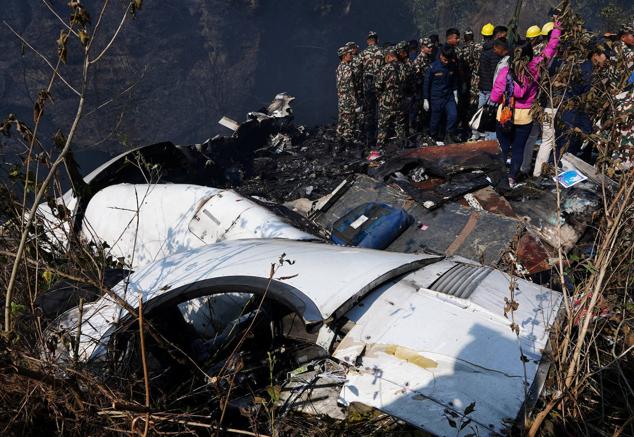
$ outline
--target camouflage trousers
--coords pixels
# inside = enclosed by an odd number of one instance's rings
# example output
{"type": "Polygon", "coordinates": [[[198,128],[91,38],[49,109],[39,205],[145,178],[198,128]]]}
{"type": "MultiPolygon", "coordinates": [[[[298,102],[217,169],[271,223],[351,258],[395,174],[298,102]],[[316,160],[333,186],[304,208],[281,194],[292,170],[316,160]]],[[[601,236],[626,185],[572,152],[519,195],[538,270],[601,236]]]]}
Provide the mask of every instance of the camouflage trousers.
{"type": "Polygon", "coordinates": [[[355,120],[356,120],[354,132],[354,136],[356,140],[361,140],[365,137],[366,131],[366,117],[365,112],[363,107],[360,107],[356,112],[355,120]]]}
{"type": "Polygon", "coordinates": [[[368,134],[369,141],[373,141],[376,134],[377,124],[377,109],[378,105],[376,91],[374,86],[373,77],[369,76],[364,79],[364,99],[362,119],[363,119],[363,125],[362,130],[368,134]]]}
{"type": "Polygon", "coordinates": [[[344,105],[339,105],[339,110],[337,128],[337,135],[342,141],[350,142],[357,138],[357,135],[359,127],[357,114],[354,106],[344,105]]]}
{"type": "Polygon", "coordinates": [[[398,139],[403,139],[407,136],[405,118],[400,101],[392,102],[388,103],[379,101],[378,128],[377,143],[383,145],[392,133],[393,132],[398,139]]]}
{"type": "Polygon", "coordinates": [[[401,110],[401,119],[400,123],[403,127],[403,136],[399,136],[399,138],[405,138],[409,136],[409,131],[415,128],[416,109],[415,108],[415,96],[407,96],[402,99],[401,110]]]}

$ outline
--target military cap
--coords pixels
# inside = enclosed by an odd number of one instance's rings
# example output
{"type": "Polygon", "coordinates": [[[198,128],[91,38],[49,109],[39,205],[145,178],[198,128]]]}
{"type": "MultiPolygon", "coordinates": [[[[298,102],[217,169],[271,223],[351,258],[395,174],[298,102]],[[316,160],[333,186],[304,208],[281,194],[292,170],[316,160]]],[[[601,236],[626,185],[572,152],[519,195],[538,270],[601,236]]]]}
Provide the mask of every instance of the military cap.
{"type": "Polygon", "coordinates": [[[624,34],[634,34],[634,26],[631,24],[623,24],[620,29],[620,30],[619,34],[623,35],[624,34]]]}
{"type": "Polygon", "coordinates": [[[396,50],[408,50],[410,44],[405,41],[402,41],[398,43],[397,44],[395,47],[396,50]]]}
{"type": "Polygon", "coordinates": [[[341,57],[349,51],[349,48],[345,46],[338,48],[337,53],[338,56],[341,57]]]}
{"type": "Polygon", "coordinates": [[[358,44],[357,46],[356,42],[347,42],[345,45],[345,47],[350,49],[354,48],[358,48],[358,44]]]}
{"type": "Polygon", "coordinates": [[[367,38],[369,39],[370,38],[378,38],[378,34],[374,31],[369,31],[367,38]]]}
{"type": "Polygon", "coordinates": [[[389,46],[385,48],[384,47],[383,51],[385,55],[391,54],[396,56],[397,54],[398,49],[394,46],[389,46]]]}
{"type": "Polygon", "coordinates": [[[473,35],[473,30],[469,29],[467,29],[464,33],[464,35],[473,35]]]}
{"type": "Polygon", "coordinates": [[[422,37],[424,38],[420,38],[419,42],[420,46],[429,47],[433,47],[434,45],[430,38],[426,37],[422,37]]]}

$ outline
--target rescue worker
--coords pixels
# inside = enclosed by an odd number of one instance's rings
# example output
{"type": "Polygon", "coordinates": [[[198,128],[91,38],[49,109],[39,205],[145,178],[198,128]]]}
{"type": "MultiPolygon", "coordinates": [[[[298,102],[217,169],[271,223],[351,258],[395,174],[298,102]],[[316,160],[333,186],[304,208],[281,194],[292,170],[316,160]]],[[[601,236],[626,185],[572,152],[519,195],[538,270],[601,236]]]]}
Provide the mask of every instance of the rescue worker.
{"type": "Polygon", "coordinates": [[[631,72],[634,67],[634,26],[627,24],[621,27],[618,35],[619,41],[615,44],[614,49],[617,62],[621,63],[622,67],[625,71],[624,79],[626,80],[630,76],[631,72]]]}
{"type": "Polygon", "coordinates": [[[344,46],[352,52],[353,58],[351,62],[351,66],[353,71],[354,83],[357,103],[358,105],[356,109],[357,114],[356,119],[357,122],[355,128],[355,138],[360,140],[363,138],[364,128],[364,119],[363,104],[364,100],[363,83],[363,64],[359,54],[359,50],[358,45],[354,42],[349,42],[344,46]]]}
{"type": "Polygon", "coordinates": [[[338,112],[337,135],[339,140],[345,143],[346,146],[353,142],[355,138],[355,130],[357,123],[357,114],[356,110],[358,106],[357,97],[357,92],[355,89],[354,75],[352,65],[353,55],[351,50],[345,46],[338,49],[338,54],[340,61],[336,71],[337,92],[338,100],[338,112]]]}
{"type": "Polygon", "coordinates": [[[506,26],[498,25],[499,26],[495,26],[494,30],[493,39],[507,38],[508,34],[508,29],[506,26]]]}
{"type": "MultiPolygon", "coordinates": [[[[479,80],[478,84],[479,96],[478,102],[479,108],[490,102],[490,96],[493,84],[497,65],[502,58],[494,49],[494,42],[506,37],[507,28],[503,26],[494,26],[490,23],[484,26],[481,33],[485,36],[485,39],[480,57],[478,68],[478,74],[479,80]],[[490,33],[490,39],[486,38],[490,33]]],[[[495,139],[495,132],[487,132],[484,137],[490,140],[495,139]]]]}
{"type": "MultiPolygon", "coordinates": [[[[496,26],[492,31],[493,38],[489,40],[486,40],[482,46],[482,53],[480,56],[480,61],[478,67],[478,75],[480,79],[478,85],[478,89],[480,90],[478,103],[482,102],[481,106],[489,100],[493,86],[493,81],[496,67],[502,58],[493,48],[493,42],[501,38],[506,38],[506,27],[502,26],[496,26]]],[[[492,30],[485,25],[487,33],[492,30]]],[[[485,32],[484,26],[481,31],[485,32]]]]}
{"type": "MultiPolygon", "coordinates": [[[[542,133],[542,123],[533,123],[531,131],[525,145],[523,159],[520,169],[520,174],[525,175],[531,174],[532,164],[532,160],[535,148],[538,138],[540,138],[542,133]]],[[[535,55],[542,52],[540,51],[536,51],[541,42],[541,27],[534,25],[528,28],[525,35],[526,42],[532,49],[535,55]]],[[[535,101],[539,102],[540,98],[535,101]]]]}
{"type": "Polygon", "coordinates": [[[403,89],[403,96],[401,108],[401,120],[400,124],[404,125],[405,139],[409,136],[409,130],[410,126],[413,126],[416,113],[413,105],[414,99],[415,74],[413,64],[409,58],[409,44],[402,40],[396,47],[398,59],[400,63],[399,67],[400,79],[403,89]]]}
{"type": "Polygon", "coordinates": [[[426,111],[430,111],[430,134],[439,145],[444,145],[444,138],[441,134],[441,122],[444,116],[446,116],[446,127],[445,132],[450,142],[456,142],[457,105],[458,99],[458,86],[456,66],[452,61],[456,56],[453,47],[446,45],[441,48],[438,60],[435,60],[432,64],[426,75],[423,88],[424,108],[426,111]]]}
{"type": "Polygon", "coordinates": [[[534,53],[541,53],[546,44],[550,39],[551,34],[554,27],[554,22],[547,22],[542,26],[540,36],[541,34],[541,41],[534,46],[534,53]]]}
{"type": "Polygon", "coordinates": [[[433,49],[432,58],[433,60],[437,59],[440,46],[439,38],[439,34],[431,34],[429,37],[431,41],[434,46],[433,49]]]}
{"type": "Polygon", "coordinates": [[[416,58],[419,52],[419,44],[417,40],[410,40],[409,45],[409,60],[413,62],[416,58]]]}
{"type": "Polygon", "coordinates": [[[423,109],[423,88],[425,76],[433,61],[433,52],[434,46],[432,42],[429,38],[421,38],[419,42],[420,48],[420,52],[413,63],[415,76],[415,93],[417,112],[418,113],[417,118],[416,130],[427,134],[429,128],[428,117],[429,112],[423,109]]]}
{"type": "MultiPolygon", "coordinates": [[[[556,136],[555,121],[557,114],[558,105],[552,106],[553,103],[546,93],[540,93],[540,103],[543,108],[543,114],[541,126],[541,143],[538,150],[532,173],[534,177],[538,177],[542,174],[543,165],[548,162],[551,157],[552,151],[556,144],[556,136]]],[[[534,54],[542,53],[547,44],[551,38],[555,23],[551,21],[543,25],[541,31],[541,39],[543,40],[534,47],[534,54]]],[[[548,60],[545,65],[548,69],[549,75],[542,76],[541,81],[550,81],[555,75],[557,67],[552,64],[558,59],[556,53],[552,59],[548,60]]],[[[524,172],[528,169],[529,163],[525,157],[523,164],[524,172]]],[[[530,165],[533,165],[531,155],[530,165]]],[[[546,84],[546,88],[550,87],[546,84]]]]}
{"type": "MultiPolygon", "coordinates": [[[[464,129],[468,131],[468,122],[474,111],[473,108],[478,106],[478,76],[479,60],[482,49],[482,44],[474,42],[474,34],[472,30],[467,29],[464,34],[464,45],[461,50],[461,59],[465,75],[462,87],[462,92],[461,96],[464,101],[460,103],[464,105],[463,109],[463,118],[464,129]]],[[[473,131],[469,140],[472,141],[479,139],[479,132],[473,131]]]]}
{"type": "Polygon", "coordinates": [[[400,139],[405,138],[405,131],[400,114],[403,97],[403,87],[401,81],[400,64],[397,57],[397,50],[393,47],[387,47],[385,51],[384,64],[379,71],[376,82],[376,90],[378,97],[379,106],[378,117],[378,124],[377,147],[379,149],[385,144],[392,132],[400,139]]]}
{"type": "Polygon", "coordinates": [[[471,104],[478,104],[478,88],[479,78],[478,74],[480,57],[483,47],[483,43],[479,42],[475,42],[473,31],[467,30],[464,35],[464,46],[462,50],[463,55],[463,59],[471,73],[471,81],[470,85],[471,91],[471,104]]]}
{"type": "Polygon", "coordinates": [[[533,25],[528,28],[526,32],[526,38],[527,42],[529,42],[534,49],[540,43],[542,38],[541,39],[542,30],[539,26],[535,25],[533,25]]]}
{"type": "Polygon", "coordinates": [[[591,164],[592,154],[592,149],[589,145],[582,152],[581,148],[584,138],[583,134],[587,135],[592,132],[593,124],[593,115],[592,105],[587,98],[593,87],[593,79],[597,77],[599,71],[607,65],[608,59],[602,47],[598,46],[589,51],[587,60],[579,66],[580,73],[571,84],[566,93],[564,99],[567,109],[562,112],[560,125],[558,125],[556,131],[557,154],[556,159],[560,158],[564,150],[581,158],[591,164]]]}
{"type": "Polygon", "coordinates": [[[376,90],[376,79],[380,70],[384,63],[384,56],[382,51],[378,44],[379,39],[376,32],[370,31],[367,37],[367,48],[361,52],[360,57],[362,63],[363,75],[363,90],[364,94],[363,109],[363,118],[365,122],[364,130],[368,137],[368,143],[373,143],[376,136],[377,114],[378,104],[376,90]]]}
{"type": "Polygon", "coordinates": [[[449,28],[446,32],[446,45],[453,48],[455,54],[453,62],[455,63],[457,75],[455,79],[457,81],[458,93],[458,101],[457,105],[458,115],[458,126],[467,132],[469,119],[468,114],[469,110],[470,92],[469,88],[471,75],[467,65],[464,59],[463,47],[459,46],[461,38],[460,31],[455,28],[449,28]]]}

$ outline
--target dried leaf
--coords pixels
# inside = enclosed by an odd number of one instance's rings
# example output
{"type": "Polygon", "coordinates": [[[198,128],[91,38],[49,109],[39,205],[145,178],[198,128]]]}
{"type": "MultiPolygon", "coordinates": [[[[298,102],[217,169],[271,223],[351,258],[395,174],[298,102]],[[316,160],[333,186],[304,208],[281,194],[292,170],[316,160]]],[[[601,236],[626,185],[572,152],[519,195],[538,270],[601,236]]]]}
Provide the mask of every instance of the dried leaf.
{"type": "Polygon", "coordinates": [[[51,96],[49,92],[45,90],[41,90],[38,94],[38,96],[34,105],[33,114],[33,119],[36,124],[43,112],[44,105],[47,100],[51,100],[51,96]]]}
{"type": "Polygon", "coordinates": [[[90,40],[90,37],[88,33],[84,30],[80,30],[79,32],[79,36],[81,44],[85,46],[87,45],[90,40]]]}
{"type": "Polygon", "coordinates": [[[142,9],[143,1],[144,0],[133,0],[131,5],[130,7],[130,11],[132,15],[135,15],[138,10],[142,9]]]}
{"type": "Polygon", "coordinates": [[[74,11],[71,15],[70,21],[71,25],[77,25],[81,27],[84,27],[90,24],[91,21],[90,16],[86,9],[77,2],[72,2],[75,4],[74,11]]]}
{"type": "Polygon", "coordinates": [[[67,42],[69,33],[67,31],[61,30],[60,35],[56,42],[57,42],[58,50],[58,55],[61,60],[64,64],[67,62],[67,42]]]}

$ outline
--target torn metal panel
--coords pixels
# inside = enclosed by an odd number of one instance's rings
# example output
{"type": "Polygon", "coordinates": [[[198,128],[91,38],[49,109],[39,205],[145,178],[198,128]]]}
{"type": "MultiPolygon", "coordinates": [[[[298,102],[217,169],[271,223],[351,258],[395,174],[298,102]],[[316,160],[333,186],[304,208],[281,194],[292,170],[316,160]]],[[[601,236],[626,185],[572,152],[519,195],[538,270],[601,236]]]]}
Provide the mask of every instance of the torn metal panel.
{"type": "MultiPolygon", "coordinates": [[[[168,300],[181,301],[218,293],[237,292],[264,294],[296,312],[307,325],[317,325],[330,318],[336,319],[370,291],[385,282],[438,260],[436,256],[399,254],[365,249],[345,248],[325,244],[278,240],[237,240],[222,242],[174,254],[146,266],[131,275],[129,279],[114,287],[113,292],[135,309],[141,295],[146,312],[168,300]],[[282,256],[286,260],[274,278],[269,279],[271,265],[279,263],[282,256]]],[[[107,294],[85,309],[81,333],[80,356],[83,361],[99,356],[105,352],[109,337],[117,324],[128,312],[107,294]]],[[[77,330],[78,311],[70,311],[54,323],[57,329],[77,330]]]]}
{"type": "Polygon", "coordinates": [[[494,265],[498,263],[503,252],[508,248],[518,232],[522,232],[523,227],[515,220],[482,211],[476,211],[453,204],[447,204],[435,210],[429,211],[424,208],[417,208],[408,212],[418,221],[389,246],[388,250],[410,253],[425,252],[431,252],[449,255],[458,255],[482,262],[488,265],[494,265]]]}
{"type": "Polygon", "coordinates": [[[97,243],[106,242],[113,257],[123,258],[126,263],[135,268],[167,256],[224,240],[259,238],[281,238],[297,240],[315,240],[315,236],[300,230],[266,208],[232,191],[194,185],[169,184],[149,185],[120,184],[105,188],[94,196],[86,209],[81,231],[83,238],[97,243]]]}
{"type": "Polygon", "coordinates": [[[217,122],[221,125],[233,131],[233,132],[237,131],[239,127],[239,123],[228,117],[224,116],[217,122]]]}
{"type": "Polygon", "coordinates": [[[290,409],[313,415],[325,415],[335,419],[342,420],[346,418],[345,408],[339,405],[337,401],[342,387],[346,379],[347,367],[332,360],[326,360],[320,363],[315,363],[303,366],[290,372],[288,381],[282,387],[280,397],[280,406],[282,413],[290,409]]]}
{"type": "Polygon", "coordinates": [[[323,209],[315,214],[316,222],[327,229],[331,229],[333,224],[352,209],[364,203],[381,202],[403,209],[415,219],[415,223],[403,232],[386,250],[410,253],[428,252],[450,255],[454,254],[479,261],[489,265],[495,265],[499,260],[502,253],[508,248],[518,232],[523,230],[522,224],[516,220],[483,211],[478,212],[450,203],[431,211],[412,199],[409,195],[367,176],[360,175],[338,191],[336,200],[330,203],[323,209]]]}
{"type": "Polygon", "coordinates": [[[425,169],[426,173],[445,178],[449,176],[467,171],[478,170],[503,170],[503,163],[499,156],[501,152],[497,141],[480,141],[469,143],[448,145],[441,147],[424,147],[405,152],[403,158],[416,158],[425,169]]]}
{"type": "MultiPolygon", "coordinates": [[[[520,303],[514,317],[521,329],[519,337],[509,329],[510,321],[501,315],[508,292],[509,277],[494,269],[479,283],[468,299],[438,293],[421,286],[429,282],[430,271],[435,270],[442,275],[439,262],[405,276],[401,281],[380,287],[346,315],[355,325],[337,347],[333,356],[353,366],[341,393],[341,401],[346,405],[356,401],[374,407],[436,435],[452,435],[456,432],[447,419],[456,421],[472,419],[471,424],[478,434],[503,433],[508,423],[514,420],[524,403],[524,364],[526,371],[526,383],[530,386],[533,382],[548,340],[548,330],[555,320],[561,299],[559,294],[523,280],[519,281],[515,299],[520,303]],[[465,416],[465,408],[475,402],[475,411],[465,416]]],[[[448,260],[441,263],[446,270],[455,264],[448,260]]]]}
{"type": "Polygon", "coordinates": [[[364,175],[357,175],[348,182],[344,184],[340,184],[334,191],[330,199],[315,212],[314,219],[318,224],[327,229],[331,229],[335,222],[344,216],[351,210],[365,203],[380,202],[388,204],[394,207],[405,209],[407,211],[413,206],[414,202],[410,196],[402,192],[374,179],[364,175]]]}
{"type": "Polygon", "coordinates": [[[513,218],[517,217],[510,204],[504,197],[499,195],[492,187],[486,187],[472,193],[473,197],[476,199],[483,209],[489,212],[513,218]]]}
{"type": "Polygon", "coordinates": [[[520,239],[518,243],[516,255],[518,260],[525,269],[531,274],[533,274],[549,270],[553,267],[552,266],[549,261],[551,258],[551,254],[538,238],[527,232],[520,239]]]}

